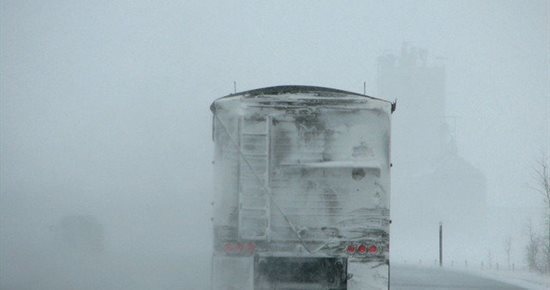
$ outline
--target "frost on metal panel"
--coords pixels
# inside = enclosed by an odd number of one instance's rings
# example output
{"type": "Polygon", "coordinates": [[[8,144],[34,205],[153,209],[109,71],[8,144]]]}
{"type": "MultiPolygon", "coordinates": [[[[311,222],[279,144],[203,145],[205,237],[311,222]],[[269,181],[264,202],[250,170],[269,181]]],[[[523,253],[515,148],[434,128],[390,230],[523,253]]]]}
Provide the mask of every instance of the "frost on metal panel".
{"type": "MultiPolygon", "coordinates": [[[[391,103],[360,95],[313,90],[303,92],[240,94],[228,96],[213,103],[216,183],[214,213],[215,245],[232,240],[257,242],[257,255],[342,256],[348,244],[361,243],[378,246],[379,252],[375,264],[387,264],[387,254],[389,237],[390,167],[389,152],[391,103]]],[[[365,258],[353,257],[349,260],[368,262],[365,258]]]]}

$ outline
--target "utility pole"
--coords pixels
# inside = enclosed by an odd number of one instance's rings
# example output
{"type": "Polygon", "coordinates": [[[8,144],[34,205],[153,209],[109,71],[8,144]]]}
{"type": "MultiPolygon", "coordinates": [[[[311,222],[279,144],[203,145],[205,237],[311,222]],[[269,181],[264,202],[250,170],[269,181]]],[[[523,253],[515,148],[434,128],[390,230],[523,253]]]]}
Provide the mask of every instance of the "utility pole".
{"type": "Polygon", "coordinates": [[[442,241],[443,233],[443,229],[442,222],[440,222],[439,227],[439,266],[442,267],[443,265],[443,245],[442,241]]]}

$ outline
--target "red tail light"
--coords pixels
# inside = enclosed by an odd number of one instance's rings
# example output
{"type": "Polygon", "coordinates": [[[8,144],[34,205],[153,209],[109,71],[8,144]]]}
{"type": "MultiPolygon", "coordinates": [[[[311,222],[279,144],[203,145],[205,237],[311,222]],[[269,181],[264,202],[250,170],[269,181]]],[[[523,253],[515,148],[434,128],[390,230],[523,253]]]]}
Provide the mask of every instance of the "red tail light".
{"type": "Polygon", "coordinates": [[[358,248],[358,253],[363,254],[365,254],[367,251],[367,247],[364,245],[360,245],[358,248]]]}
{"type": "Polygon", "coordinates": [[[235,243],[234,249],[236,253],[238,253],[242,252],[243,248],[244,248],[243,244],[241,244],[237,243],[236,245],[235,243]]]}
{"type": "Polygon", "coordinates": [[[229,253],[233,253],[235,248],[232,243],[227,243],[226,245],[225,243],[224,250],[225,252],[229,254],[229,253]]]}
{"type": "Polygon", "coordinates": [[[253,243],[249,243],[246,245],[246,249],[250,254],[251,252],[251,254],[255,252],[256,248],[256,245],[253,243]]]}
{"type": "Polygon", "coordinates": [[[354,254],[356,250],[355,246],[353,245],[349,245],[346,250],[348,254],[354,254]]]}
{"type": "Polygon", "coordinates": [[[376,254],[378,251],[378,247],[377,249],[376,245],[372,245],[369,249],[369,253],[372,254],[376,254]]]}
{"type": "Polygon", "coordinates": [[[250,242],[251,243],[242,243],[244,244],[238,243],[226,243],[224,246],[224,250],[226,254],[240,254],[238,253],[247,254],[253,254],[256,250],[256,246],[254,243],[250,242]]]}

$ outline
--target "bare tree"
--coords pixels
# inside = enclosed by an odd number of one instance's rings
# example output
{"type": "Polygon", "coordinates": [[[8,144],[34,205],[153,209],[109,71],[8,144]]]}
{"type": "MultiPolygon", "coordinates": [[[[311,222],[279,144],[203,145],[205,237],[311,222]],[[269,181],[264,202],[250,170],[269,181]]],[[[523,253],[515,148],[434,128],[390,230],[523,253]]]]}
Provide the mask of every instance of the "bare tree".
{"type": "Polygon", "coordinates": [[[504,242],[505,251],[507,256],[507,260],[508,270],[512,269],[511,268],[511,254],[512,242],[512,238],[511,236],[507,236],[504,242]]]}
{"type": "Polygon", "coordinates": [[[529,237],[528,243],[526,248],[526,252],[527,256],[526,257],[528,265],[529,270],[532,271],[541,271],[540,266],[537,260],[538,255],[539,251],[539,238],[533,228],[533,226],[531,222],[529,222],[528,229],[528,239],[529,237]]]}
{"type": "Polygon", "coordinates": [[[545,204],[545,218],[544,216],[547,231],[542,240],[543,243],[542,252],[544,258],[544,268],[540,270],[545,272],[550,273],[550,168],[549,159],[547,155],[543,155],[537,163],[535,170],[535,177],[536,185],[534,189],[541,194],[542,197],[545,204]]]}
{"type": "Polygon", "coordinates": [[[487,250],[488,267],[490,269],[492,269],[492,254],[490,249],[487,250]]]}

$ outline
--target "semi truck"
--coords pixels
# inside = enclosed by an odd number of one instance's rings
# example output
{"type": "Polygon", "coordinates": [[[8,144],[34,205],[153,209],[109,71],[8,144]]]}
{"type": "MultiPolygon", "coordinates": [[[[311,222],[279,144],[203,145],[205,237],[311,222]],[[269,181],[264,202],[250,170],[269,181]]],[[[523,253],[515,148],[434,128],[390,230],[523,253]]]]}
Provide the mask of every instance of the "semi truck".
{"type": "Polygon", "coordinates": [[[215,100],[210,107],[213,114],[214,165],[213,244],[211,285],[214,290],[305,289],[389,289],[390,168],[390,122],[395,103],[361,94],[329,88],[309,86],[276,86],[235,93],[215,100]]]}

